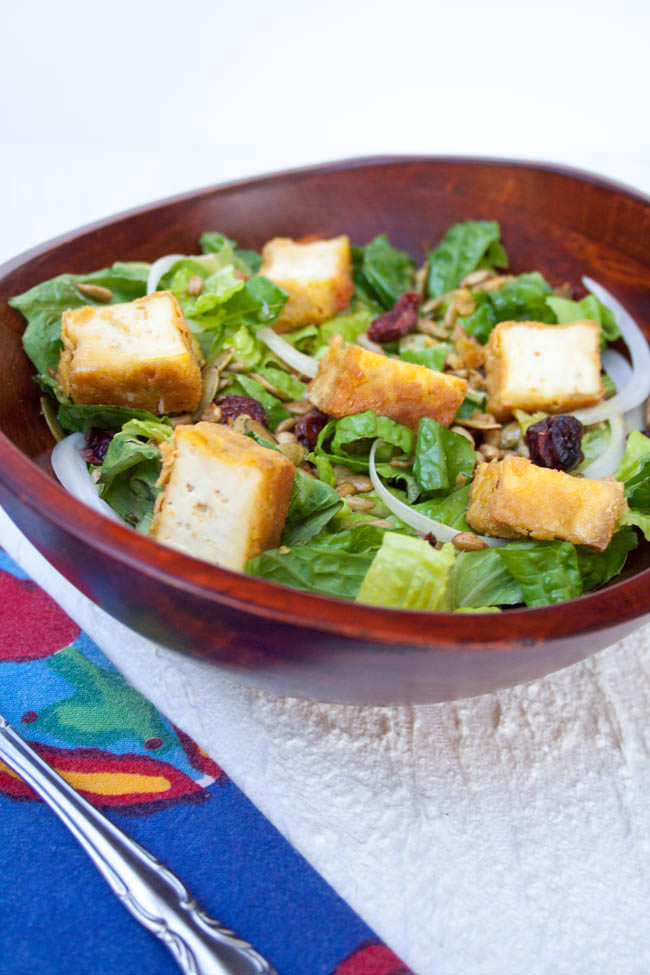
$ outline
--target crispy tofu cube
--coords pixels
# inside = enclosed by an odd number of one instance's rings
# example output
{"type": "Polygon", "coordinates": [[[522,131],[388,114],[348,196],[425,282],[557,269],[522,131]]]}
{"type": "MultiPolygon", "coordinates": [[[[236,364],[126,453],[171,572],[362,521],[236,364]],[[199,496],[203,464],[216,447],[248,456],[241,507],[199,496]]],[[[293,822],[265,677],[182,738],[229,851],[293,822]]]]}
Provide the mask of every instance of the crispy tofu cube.
{"type": "Polygon", "coordinates": [[[524,457],[506,456],[502,461],[479,464],[472,484],[466,518],[473,529],[482,534],[506,538],[529,537],[539,540],[559,539],[603,551],[608,546],[619,519],[625,513],[624,484],[614,480],[594,480],[575,477],[561,471],[539,467],[524,457]]]}
{"type": "Polygon", "coordinates": [[[463,379],[366,350],[359,346],[346,344],[339,335],[335,335],[329,348],[320,361],[317,375],[308,386],[308,397],[313,404],[323,411],[337,418],[370,410],[415,429],[422,417],[431,417],[447,427],[451,424],[467,392],[467,382],[463,379]]]}
{"type": "Polygon", "coordinates": [[[294,478],[294,467],[282,453],[259,445],[253,440],[224,425],[200,421],[194,425],[178,425],[170,442],[162,445],[163,465],[158,485],[162,489],[157,499],[149,534],[160,542],[193,556],[224,567],[241,571],[248,559],[279,544],[287,514],[294,478]]]}
{"type": "Polygon", "coordinates": [[[169,292],[159,292],[127,303],[67,310],[63,313],[61,335],[64,347],[59,364],[59,378],[65,394],[76,404],[109,404],[147,410],[157,414],[195,411],[200,399],[202,384],[200,367],[194,352],[191,335],[177,299],[169,292]]]}
{"type": "Polygon", "coordinates": [[[516,409],[532,412],[562,413],[597,403],[604,394],[601,378],[600,343],[600,327],[596,322],[584,320],[562,325],[550,325],[534,322],[503,322],[495,327],[486,346],[486,382],[488,393],[487,410],[498,419],[506,419],[516,409]]]}
{"type": "Polygon", "coordinates": [[[291,331],[307,324],[318,324],[330,318],[348,306],[354,291],[350,246],[348,237],[343,235],[332,239],[301,243],[286,238],[274,238],[265,245],[262,251],[263,262],[259,272],[272,280],[289,294],[289,299],[274,327],[277,332],[291,331]]]}

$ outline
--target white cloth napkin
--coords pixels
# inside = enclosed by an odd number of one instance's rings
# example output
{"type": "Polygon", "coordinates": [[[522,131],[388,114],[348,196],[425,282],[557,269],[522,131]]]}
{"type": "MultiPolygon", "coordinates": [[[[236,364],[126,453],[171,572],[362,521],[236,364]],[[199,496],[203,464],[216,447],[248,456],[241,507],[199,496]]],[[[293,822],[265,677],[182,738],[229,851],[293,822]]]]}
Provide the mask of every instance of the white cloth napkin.
{"type": "Polygon", "coordinates": [[[10,555],[68,611],[139,691],[201,744],[306,858],[419,975],[526,975],[620,973],[646,975],[650,970],[650,924],[646,918],[650,888],[650,732],[647,721],[650,692],[650,630],[646,628],[584,662],[540,680],[494,694],[444,704],[391,707],[340,706],[276,696],[235,685],[207,665],[154,645],[105,614],[56,573],[0,510],[0,541],[10,555]]]}

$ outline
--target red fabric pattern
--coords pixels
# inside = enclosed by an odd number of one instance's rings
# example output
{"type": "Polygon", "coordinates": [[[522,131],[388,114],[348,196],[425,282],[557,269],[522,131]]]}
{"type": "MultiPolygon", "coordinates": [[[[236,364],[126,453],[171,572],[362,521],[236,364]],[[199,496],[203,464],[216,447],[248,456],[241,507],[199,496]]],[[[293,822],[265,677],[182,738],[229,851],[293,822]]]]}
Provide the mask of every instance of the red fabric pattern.
{"type": "Polygon", "coordinates": [[[35,660],[52,655],[75,640],[80,635],[80,630],[51,597],[30,580],[20,579],[6,572],[0,571],[0,661],[22,661],[35,660]]]}

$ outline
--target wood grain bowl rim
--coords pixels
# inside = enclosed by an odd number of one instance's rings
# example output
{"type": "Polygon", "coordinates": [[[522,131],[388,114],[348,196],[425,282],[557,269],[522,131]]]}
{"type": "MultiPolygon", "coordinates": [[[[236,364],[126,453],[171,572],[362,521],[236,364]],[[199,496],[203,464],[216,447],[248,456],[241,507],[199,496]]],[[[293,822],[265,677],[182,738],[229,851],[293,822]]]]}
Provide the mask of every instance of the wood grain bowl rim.
{"type": "MultiPolygon", "coordinates": [[[[650,568],[599,591],[547,607],[510,609],[500,614],[485,615],[423,612],[378,608],[285,587],[272,582],[213,566],[164,546],[124,526],[112,522],[83,505],[29,459],[0,430],[0,483],[22,503],[51,524],[87,544],[99,558],[104,556],[178,591],[258,617],[386,645],[395,644],[479,652],[499,645],[508,651],[538,644],[545,640],[585,636],[632,620],[650,612],[650,568]]],[[[169,205],[188,202],[237,189],[249,189],[305,175],[346,172],[352,169],[417,163],[473,165],[479,167],[514,167],[556,174],[595,185],[627,197],[650,208],[650,197],[626,185],[576,168],[544,162],[469,156],[395,155],[359,157],[296,168],[210,186],[158,200],[82,226],[27,250],[0,266],[0,281],[29,263],[86,234],[169,205]]]]}

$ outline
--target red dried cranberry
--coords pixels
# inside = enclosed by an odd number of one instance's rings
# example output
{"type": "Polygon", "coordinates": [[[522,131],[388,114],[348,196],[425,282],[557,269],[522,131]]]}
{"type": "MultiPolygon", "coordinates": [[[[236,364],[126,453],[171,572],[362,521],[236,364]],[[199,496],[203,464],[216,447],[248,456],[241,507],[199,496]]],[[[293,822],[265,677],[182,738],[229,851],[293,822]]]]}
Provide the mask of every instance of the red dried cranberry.
{"type": "Polygon", "coordinates": [[[584,428],[581,422],[571,415],[560,415],[550,416],[529,426],[525,435],[525,441],[529,449],[531,461],[539,466],[566,471],[573,470],[583,459],[583,454],[580,448],[584,428]]]}
{"type": "Polygon", "coordinates": [[[88,431],[85,438],[85,446],[80,453],[85,462],[97,466],[101,466],[104,460],[110,444],[115,434],[114,430],[107,430],[91,427],[88,431]]]}
{"type": "Polygon", "coordinates": [[[436,548],[438,546],[438,542],[436,536],[431,532],[430,532],[423,536],[423,540],[429,543],[432,547],[436,548]]]}
{"type": "Polygon", "coordinates": [[[416,326],[418,321],[419,297],[416,292],[407,292],[400,297],[391,310],[380,316],[372,322],[367,331],[368,336],[372,341],[383,343],[395,341],[411,332],[416,326]]]}
{"type": "Polygon", "coordinates": [[[250,397],[232,394],[219,397],[215,402],[221,412],[221,422],[231,426],[238,416],[246,414],[252,419],[264,426],[268,427],[268,422],[266,412],[261,403],[250,397]]]}
{"type": "Polygon", "coordinates": [[[293,431],[298,440],[308,449],[311,450],[315,447],[320,433],[329,421],[329,416],[317,409],[313,409],[299,420],[294,427],[293,431]]]}

